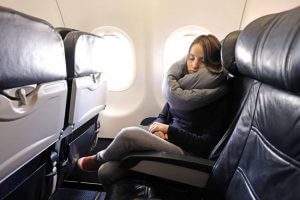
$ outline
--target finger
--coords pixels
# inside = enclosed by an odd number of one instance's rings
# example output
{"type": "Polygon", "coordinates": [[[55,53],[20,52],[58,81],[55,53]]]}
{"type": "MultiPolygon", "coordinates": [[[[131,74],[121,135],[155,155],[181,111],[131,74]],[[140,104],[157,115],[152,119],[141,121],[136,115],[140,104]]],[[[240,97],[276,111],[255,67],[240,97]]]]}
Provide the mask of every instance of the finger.
{"type": "Polygon", "coordinates": [[[168,140],[168,134],[166,134],[164,135],[166,140],[168,140]]]}
{"type": "Polygon", "coordinates": [[[152,132],[154,127],[154,124],[155,123],[151,124],[148,130],[151,132],[152,132]]]}
{"type": "Polygon", "coordinates": [[[155,132],[158,133],[159,137],[163,139],[165,139],[164,133],[160,131],[155,132]]]}
{"type": "Polygon", "coordinates": [[[155,131],[155,127],[153,126],[148,130],[152,133],[156,132],[155,131]]]}
{"type": "Polygon", "coordinates": [[[165,135],[162,133],[161,132],[160,137],[163,139],[165,139],[165,135]]]}
{"type": "Polygon", "coordinates": [[[164,139],[164,135],[160,130],[159,132],[160,138],[164,139]]]}
{"type": "Polygon", "coordinates": [[[158,132],[155,132],[152,134],[158,137],[160,137],[158,132]]]}
{"type": "Polygon", "coordinates": [[[153,133],[159,131],[159,128],[157,124],[153,124],[153,125],[150,129],[149,131],[153,133]]]}
{"type": "Polygon", "coordinates": [[[168,138],[167,134],[163,133],[165,132],[159,131],[158,132],[160,136],[160,138],[164,139],[168,139],[168,138]]]}

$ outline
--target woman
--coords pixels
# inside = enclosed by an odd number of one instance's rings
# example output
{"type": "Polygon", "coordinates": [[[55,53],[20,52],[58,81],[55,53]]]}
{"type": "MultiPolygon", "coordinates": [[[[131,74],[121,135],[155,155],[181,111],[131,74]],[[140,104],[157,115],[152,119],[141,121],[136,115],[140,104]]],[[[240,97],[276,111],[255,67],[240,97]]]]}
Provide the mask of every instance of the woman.
{"type": "Polygon", "coordinates": [[[162,112],[159,116],[157,122],[155,122],[149,127],[149,131],[136,127],[123,128],[108,147],[94,155],[86,157],[80,158],[77,163],[79,168],[86,171],[95,171],[99,168],[98,172],[100,181],[104,184],[109,184],[121,177],[125,173],[118,166],[120,160],[131,152],[142,151],[162,151],[175,154],[185,154],[185,151],[202,156],[207,156],[210,151],[219,139],[221,134],[220,130],[222,118],[220,118],[222,111],[219,103],[221,98],[226,92],[225,78],[226,73],[220,63],[220,44],[216,37],[210,35],[197,37],[191,45],[188,54],[187,59],[171,68],[170,72],[163,83],[169,92],[164,92],[170,104],[166,104],[162,112]],[[194,87],[198,81],[199,76],[203,76],[205,74],[198,89],[194,87]],[[197,99],[189,98],[196,95],[197,99]],[[176,104],[180,105],[176,108],[176,104]]]}

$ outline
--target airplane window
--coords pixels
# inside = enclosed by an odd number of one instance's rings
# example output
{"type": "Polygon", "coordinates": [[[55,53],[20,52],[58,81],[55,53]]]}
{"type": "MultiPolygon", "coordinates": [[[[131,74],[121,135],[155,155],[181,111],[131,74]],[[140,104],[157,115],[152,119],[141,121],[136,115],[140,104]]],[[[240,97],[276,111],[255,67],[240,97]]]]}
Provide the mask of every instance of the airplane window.
{"type": "Polygon", "coordinates": [[[189,47],[192,42],[197,36],[205,34],[209,34],[211,32],[204,28],[197,26],[185,26],[173,32],[168,38],[165,45],[164,52],[163,61],[163,65],[164,73],[168,72],[167,71],[173,63],[179,60],[184,57],[187,53],[189,47]]]}
{"type": "Polygon", "coordinates": [[[131,40],[126,33],[119,29],[115,27],[105,26],[106,27],[101,27],[94,30],[93,33],[102,37],[103,39],[103,44],[102,48],[99,53],[99,56],[103,57],[102,62],[103,69],[107,80],[108,86],[108,91],[123,91],[127,89],[132,85],[135,78],[136,73],[135,58],[135,54],[133,44],[131,40]]]}

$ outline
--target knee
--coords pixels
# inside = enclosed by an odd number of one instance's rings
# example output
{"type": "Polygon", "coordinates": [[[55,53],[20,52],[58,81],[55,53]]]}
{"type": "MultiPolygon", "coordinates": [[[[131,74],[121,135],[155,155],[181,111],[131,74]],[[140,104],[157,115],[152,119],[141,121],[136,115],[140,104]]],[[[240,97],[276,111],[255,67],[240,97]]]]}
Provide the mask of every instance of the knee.
{"type": "Polygon", "coordinates": [[[126,127],[128,128],[123,128],[119,133],[117,137],[122,140],[127,140],[125,141],[135,139],[138,134],[139,130],[139,128],[137,127],[126,127]]]}

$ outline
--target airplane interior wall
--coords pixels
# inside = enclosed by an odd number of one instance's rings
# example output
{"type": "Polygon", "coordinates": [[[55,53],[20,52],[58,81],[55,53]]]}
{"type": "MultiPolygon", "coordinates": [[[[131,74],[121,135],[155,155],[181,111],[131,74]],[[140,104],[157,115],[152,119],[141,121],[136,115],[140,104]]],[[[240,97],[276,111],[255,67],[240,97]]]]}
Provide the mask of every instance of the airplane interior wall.
{"type": "Polygon", "coordinates": [[[164,46],[168,37],[175,31],[180,28],[189,25],[196,25],[205,28],[215,35],[221,40],[230,32],[239,29],[242,21],[242,28],[250,21],[269,12],[275,12],[294,7],[299,0],[274,1],[270,0],[264,2],[257,0],[230,0],[224,1],[212,0],[208,1],[192,0],[132,0],[128,1],[120,0],[91,0],[87,1],[77,0],[26,0],[26,2],[21,0],[0,0],[0,6],[9,7],[28,14],[44,19],[57,27],[62,26],[90,32],[101,26],[113,26],[122,30],[129,36],[133,43],[135,51],[136,77],[132,85],[129,89],[117,92],[111,91],[108,92],[106,110],[101,113],[101,131],[99,137],[113,138],[121,128],[129,126],[138,126],[141,119],[147,116],[156,116],[165,102],[161,92],[161,85],[163,77],[163,56],[164,46]]]}
{"type": "Polygon", "coordinates": [[[60,14],[59,9],[55,0],[45,0],[41,1],[35,0],[28,0],[24,1],[20,0],[0,0],[0,6],[11,8],[20,12],[26,13],[26,14],[43,19],[47,21],[51,24],[56,27],[63,27],[64,25],[60,14]]]}
{"type": "Polygon", "coordinates": [[[294,8],[295,7],[300,6],[300,0],[283,0],[285,1],[279,0],[263,0],[265,1],[257,0],[247,0],[247,1],[244,14],[242,21],[242,26],[240,27],[244,28],[247,24],[255,19],[268,14],[275,13],[283,11],[294,8]]]}

